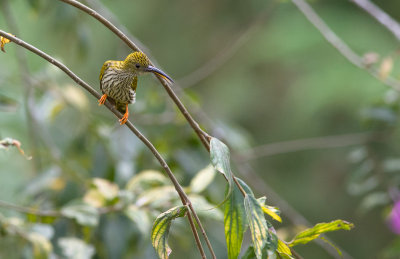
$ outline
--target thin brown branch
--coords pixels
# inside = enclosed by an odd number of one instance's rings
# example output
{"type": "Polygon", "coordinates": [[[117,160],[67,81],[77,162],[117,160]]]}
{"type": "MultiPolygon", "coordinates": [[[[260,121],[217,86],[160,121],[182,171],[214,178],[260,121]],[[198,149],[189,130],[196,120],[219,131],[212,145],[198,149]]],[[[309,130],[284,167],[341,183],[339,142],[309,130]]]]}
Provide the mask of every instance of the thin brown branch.
{"type": "MultiPolygon", "coordinates": [[[[60,69],[65,73],[79,85],[81,86],[93,96],[97,99],[100,99],[100,94],[95,90],[91,86],[81,79],[76,75],[67,67],[63,64],[47,54],[33,46],[14,36],[12,36],[5,32],[0,29],[0,35],[19,45],[41,57],[60,69]]],[[[175,177],[167,164],[160,154],[148,139],[128,120],[125,125],[144,143],[153,154],[159,162],[169,177],[181,198],[183,204],[190,207],[190,215],[194,215],[197,213],[194,210],[188,197],[179,183],[175,177]]],[[[187,216],[189,221],[197,244],[200,252],[205,259],[205,254],[200,241],[198,238],[198,234],[191,216],[187,216]]],[[[104,105],[119,118],[122,118],[122,114],[116,110],[114,106],[107,101],[104,105]]],[[[195,217],[197,223],[202,230],[206,240],[208,240],[204,230],[198,217],[195,217]]],[[[214,256],[215,259],[215,254],[211,248],[210,251],[214,256]]]]}
{"type": "MultiPolygon", "coordinates": [[[[162,77],[157,75],[158,79],[183,115],[193,129],[196,133],[204,146],[209,150],[209,146],[210,136],[200,128],[199,124],[194,120],[186,108],[172,89],[168,84],[162,77]]],[[[96,19],[104,25],[110,30],[114,33],[130,47],[133,51],[139,51],[144,52],[133,42],[120,30],[116,27],[109,21],[102,16],[94,10],[88,7],[77,1],[73,0],[58,0],[66,3],[71,5],[85,12],[90,15],[96,19]]]]}
{"type": "Polygon", "coordinates": [[[349,0],[365,11],[369,14],[385,27],[396,37],[396,39],[400,41],[400,24],[380,8],[372,2],[368,0],[349,0]]]}
{"type": "MultiPolygon", "coordinates": [[[[308,227],[312,227],[312,224],[299,212],[294,208],[284,199],[280,197],[278,193],[274,192],[276,191],[262,179],[259,176],[250,165],[249,163],[235,163],[241,176],[245,178],[255,189],[263,193],[267,193],[270,201],[279,208],[282,213],[295,225],[305,226],[308,227]]],[[[342,257],[337,253],[336,249],[331,246],[327,243],[319,239],[315,240],[316,243],[334,258],[339,259],[350,259],[354,258],[350,255],[341,247],[327,237],[325,235],[325,239],[326,239],[340,249],[342,253],[342,257]]]]}
{"type": "Polygon", "coordinates": [[[379,139],[381,135],[377,135],[374,133],[367,132],[363,133],[359,133],[340,135],[319,137],[303,139],[299,139],[295,140],[272,143],[254,147],[236,154],[236,160],[239,162],[244,162],[262,157],[270,156],[285,153],[309,150],[331,148],[345,147],[349,146],[365,144],[365,143],[379,139]]]}
{"type": "Polygon", "coordinates": [[[356,53],[340,38],[336,35],[333,31],[312,8],[306,1],[302,0],[291,0],[304,15],[319,31],[330,44],[335,48],[349,61],[354,65],[361,69],[368,71],[371,75],[385,84],[391,87],[397,91],[400,91],[400,82],[396,79],[389,76],[384,78],[380,76],[379,72],[375,68],[367,66],[363,61],[362,57],[361,57],[356,53]]]}

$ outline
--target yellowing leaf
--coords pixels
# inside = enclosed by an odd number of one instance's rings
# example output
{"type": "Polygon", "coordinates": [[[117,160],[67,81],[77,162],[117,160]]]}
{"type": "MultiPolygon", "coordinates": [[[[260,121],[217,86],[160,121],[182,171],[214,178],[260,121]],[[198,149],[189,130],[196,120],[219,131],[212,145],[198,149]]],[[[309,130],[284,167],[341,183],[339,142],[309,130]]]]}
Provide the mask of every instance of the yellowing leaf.
{"type": "Polygon", "coordinates": [[[321,223],[317,224],[313,227],[305,230],[296,235],[296,236],[288,245],[292,247],[295,246],[299,244],[305,244],[317,238],[322,234],[328,232],[335,231],[343,229],[345,230],[349,230],[355,226],[351,223],[341,220],[337,220],[327,223],[321,223]]]}
{"type": "MultiPolygon", "coordinates": [[[[234,259],[238,258],[241,248],[244,233],[247,227],[246,222],[246,217],[244,205],[244,200],[242,194],[239,190],[237,186],[233,186],[233,190],[231,195],[227,201],[224,206],[224,221],[226,244],[227,242],[228,258],[230,259],[234,259]]],[[[228,187],[226,191],[228,193],[228,187]]]]}
{"type": "MultiPolygon", "coordinates": [[[[5,52],[4,45],[10,42],[10,40],[2,36],[0,36],[0,45],[1,51],[5,52]]],[[[16,36],[10,33],[8,33],[9,35],[14,36],[16,36]]]]}
{"type": "Polygon", "coordinates": [[[278,238],[278,242],[277,251],[281,257],[288,258],[292,259],[293,257],[290,249],[288,245],[284,242],[279,239],[278,238]]]}
{"type": "Polygon", "coordinates": [[[53,249],[51,242],[44,236],[40,234],[33,232],[29,233],[27,237],[32,244],[33,248],[33,252],[34,258],[48,258],[53,249]]]}
{"type": "Polygon", "coordinates": [[[382,60],[379,70],[379,75],[381,79],[386,79],[392,71],[394,62],[392,57],[389,56],[382,60]]]}
{"type": "Polygon", "coordinates": [[[113,198],[117,197],[119,189],[118,185],[109,181],[105,179],[99,178],[94,178],[92,184],[93,182],[94,188],[98,190],[105,199],[110,200],[115,199],[113,198]]]}
{"type": "Polygon", "coordinates": [[[90,189],[90,190],[86,192],[83,198],[83,201],[88,204],[96,208],[98,208],[102,207],[106,204],[106,200],[102,194],[97,190],[93,189],[90,189]]]}
{"type": "Polygon", "coordinates": [[[151,236],[152,244],[158,254],[159,258],[163,259],[167,259],[172,250],[170,248],[167,243],[170,227],[173,220],[179,217],[183,217],[187,211],[187,206],[178,206],[173,208],[172,208],[165,212],[159,215],[156,219],[153,226],[151,236]]]}
{"type": "Polygon", "coordinates": [[[276,213],[279,213],[279,211],[276,207],[270,206],[263,204],[261,204],[262,211],[273,218],[275,220],[282,222],[282,220],[280,216],[276,213]]]}

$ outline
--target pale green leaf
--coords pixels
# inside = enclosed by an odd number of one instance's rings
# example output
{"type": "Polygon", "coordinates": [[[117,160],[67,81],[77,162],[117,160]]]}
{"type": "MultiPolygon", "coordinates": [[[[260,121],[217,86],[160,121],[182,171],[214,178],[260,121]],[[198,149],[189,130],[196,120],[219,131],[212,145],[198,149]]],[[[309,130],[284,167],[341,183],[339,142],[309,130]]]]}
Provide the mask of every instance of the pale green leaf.
{"type": "Polygon", "coordinates": [[[254,247],[254,251],[257,259],[261,259],[263,254],[263,249],[265,246],[272,249],[268,249],[268,253],[273,250],[275,252],[277,244],[277,240],[273,240],[272,233],[269,232],[266,220],[265,220],[263,212],[261,207],[259,203],[252,194],[246,194],[244,200],[244,204],[247,218],[249,226],[251,232],[252,242],[254,247]],[[276,242],[275,244],[272,242],[276,242]]]}
{"type": "Polygon", "coordinates": [[[187,211],[187,206],[178,206],[173,208],[172,208],[165,212],[159,215],[156,219],[153,226],[151,236],[152,244],[158,254],[159,258],[164,259],[168,258],[172,250],[168,247],[167,241],[171,224],[173,220],[179,217],[183,217],[187,211]]]}
{"type": "Polygon", "coordinates": [[[119,189],[118,185],[109,181],[105,179],[99,178],[93,178],[92,182],[93,188],[97,189],[102,195],[106,200],[111,200],[117,197],[119,190],[119,189]]]}
{"type": "Polygon", "coordinates": [[[131,220],[135,223],[137,227],[143,236],[148,236],[149,232],[151,228],[151,223],[148,215],[145,210],[141,209],[134,205],[130,206],[124,210],[124,214],[131,220]]]}
{"type": "Polygon", "coordinates": [[[206,200],[204,196],[199,195],[195,194],[191,194],[190,193],[189,198],[197,214],[201,217],[205,217],[213,219],[213,220],[222,221],[224,217],[223,214],[219,208],[215,208],[215,205],[210,203],[206,200]]]}
{"type": "Polygon", "coordinates": [[[38,259],[42,259],[48,258],[53,249],[52,245],[49,239],[48,239],[44,236],[38,233],[32,232],[27,235],[28,238],[32,245],[33,249],[33,258],[38,259]]]}
{"type": "MultiPolygon", "coordinates": [[[[244,205],[244,199],[242,194],[239,190],[237,186],[233,186],[233,190],[231,195],[227,201],[224,206],[224,218],[225,236],[227,245],[228,259],[237,259],[241,249],[241,247],[244,233],[247,227],[246,222],[246,217],[244,205]]],[[[226,191],[228,193],[228,187],[226,191]]]]}
{"type": "Polygon", "coordinates": [[[263,212],[271,217],[275,220],[282,222],[282,220],[279,214],[280,214],[280,212],[278,208],[271,206],[265,204],[266,198],[265,196],[257,199],[259,202],[263,212]]]}
{"type": "MultiPolygon", "coordinates": [[[[244,199],[244,203],[247,219],[251,233],[255,255],[257,259],[261,259],[263,255],[274,256],[277,248],[278,243],[278,239],[275,233],[272,232],[269,228],[273,229],[271,224],[266,221],[264,215],[260,201],[255,198],[253,193],[249,186],[245,182],[238,178],[236,178],[239,183],[242,187],[246,194],[244,199]]],[[[263,202],[265,201],[265,196],[259,199],[263,202]]]]}
{"type": "Polygon", "coordinates": [[[62,254],[65,258],[82,259],[89,259],[93,257],[95,253],[95,250],[93,246],[84,242],[83,240],[76,238],[73,237],[69,238],[62,238],[58,239],[58,244],[61,249],[62,254]]]}
{"type": "Polygon", "coordinates": [[[165,207],[170,205],[167,204],[173,204],[173,202],[179,198],[178,194],[176,192],[175,188],[172,186],[160,186],[162,187],[158,187],[151,189],[150,189],[144,192],[138,197],[136,202],[135,205],[139,207],[150,205],[154,208],[165,207]]]}
{"type": "Polygon", "coordinates": [[[349,230],[355,226],[351,223],[341,220],[337,220],[327,223],[321,223],[317,224],[313,227],[305,230],[296,235],[294,239],[289,243],[289,246],[293,247],[299,244],[305,244],[317,238],[322,234],[328,232],[340,230],[349,230]]]}
{"type": "Polygon", "coordinates": [[[126,186],[126,189],[132,191],[137,194],[139,194],[146,190],[156,187],[162,186],[170,184],[170,182],[168,178],[162,173],[158,171],[152,170],[146,170],[136,175],[129,180],[126,186]]]}
{"type": "Polygon", "coordinates": [[[278,238],[278,242],[277,251],[279,254],[281,258],[288,259],[294,259],[294,257],[293,257],[290,249],[288,245],[284,242],[279,239],[278,238]]]}
{"type": "Polygon", "coordinates": [[[192,180],[190,184],[190,188],[191,192],[195,193],[199,193],[206,189],[208,186],[213,180],[215,176],[215,170],[212,165],[210,165],[198,172],[192,180]]]}
{"type": "Polygon", "coordinates": [[[230,194],[231,194],[233,185],[233,178],[230,165],[230,153],[228,147],[222,142],[216,138],[212,138],[210,142],[210,154],[211,162],[215,169],[219,172],[223,174],[228,182],[229,186],[229,190],[225,199],[225,201],[230,194]]]}
{"type": "Polygon", "coordinates": [[[98,225],[99,219],[99,214],[97,209],[84,203],[76,203],[65,206],[61,210],[61,212],[63,216],[74,219],[80,224],[82,225],[89,226],[93,227],[98,225]]]}

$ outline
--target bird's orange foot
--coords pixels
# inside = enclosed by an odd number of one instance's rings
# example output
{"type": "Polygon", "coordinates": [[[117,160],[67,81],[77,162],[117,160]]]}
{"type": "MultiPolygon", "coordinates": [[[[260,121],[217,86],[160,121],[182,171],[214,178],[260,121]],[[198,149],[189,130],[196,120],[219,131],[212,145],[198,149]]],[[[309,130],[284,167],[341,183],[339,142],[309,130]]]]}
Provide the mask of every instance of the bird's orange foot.
{"type": "Polygon", "coordinates": [[[98,99],[99,106],[104,104],[107,98],[107,94],[103,94],[99,100],[98,99]]]}
{"type": "Polygon", "coordinates": [[[119,120],[120,124],[121,125],[125,124],[127,121],[129,116],[128,105],[127,103],[126,107],[126,111],[122,118],[119,120]]]}

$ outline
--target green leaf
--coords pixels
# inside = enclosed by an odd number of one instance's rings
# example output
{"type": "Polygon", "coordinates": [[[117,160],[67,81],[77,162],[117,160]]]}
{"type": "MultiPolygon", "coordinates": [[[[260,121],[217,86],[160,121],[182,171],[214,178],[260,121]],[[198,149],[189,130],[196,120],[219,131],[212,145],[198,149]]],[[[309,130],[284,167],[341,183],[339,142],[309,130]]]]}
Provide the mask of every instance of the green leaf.
{"type": "Polygon", "coordinates": [[[160,208],[160,207],[164,208],[170,205],[171,203],[172,205],[175,200],[179,199],[179,197],[174,187],[172,186],[160,186],[162,187],[157,187],[146,191],[141,194],[137,199],[135,205],[139,207],[146,206],[150,206],[153,208],[160,208]]]}
{"type": "Polygon", "coordinates": [[[50,240],[48,239],[44,236],[38,233],[32,232],[27,235],[27,236],[33,247],[33,258],[38,259],[44,258],[42,259],[48,258],[53,249],[50,240]]]}
{"type": "Polygon", "coordinates": [[[212,165],[210,165],[198,172],[196,175],[192,180],[190,184],[190,188],[191,192],[195,193],[199,193],[205,190],[207,187],[213,180],[215,176],[215,171],[212,165]]]}
{"type": "Polygon", "coordinates": [[[148,236],[150,228],[151,228],[151,223],[148,215],[145,210],[141,209],[134,205],[130,205],[127,209],[124,210],[124,214],[131,220],[134,222],[143,236],[148,236]]]}
{"type": "Polygon", "coordinates": [[[95,250],[93,246],[86,243],[82,240],[77,238],[62,238],[58,239],[58,244],[61,249],[62,255],[66,258],[90,259],[95,254],[95,250]]]}
{"type": "Polygon", "coordinates": [[[132,191],[137,194],[139,194],[146,190],[156,187],[168,185],[170,184],[169,180],[165,175],[158,171],[152,170],[146,170],[136,175],[129,180],[126,186],[126,189],[132,191]]]}
{"type": "Polygon", "coordinates": [[[341,220],[337,220],[327,223],[321,223],[317,224],[313,227],[305,230],[296,235],[294,239],[289,243],[289,246],[293,247],[299,244],[305,244],[317,238],[322,234],[328,232],[340,230],[349,230],[354,227],[354,224],[341,220]]]}
{"type": "MultiPolygon", "coordinates": [[[[233,186],[233,190],[231,195],[225,204],[224,209],[224,219],[225,235],[227,246],[228,258],[230,259],[234,258],[234,259],[238,258],[240,252],[243,239],[243,235],[247,228],[246,221],[246,217],[244,205],[244,199],[242,194],[239,190],[237,186],[233,186]]],[[[228,187],[226,191],[228,193],[228,187]]]]}
{"type": "Polygon", "coordinates": [[[293,257],[290,249],[288,245],[284,242],[279,239],[278,238],[278,242],[277,251],[279,254],[281,258],[288,259],[294,259],[294,257],[293,257]]]}
{"type": "Polygon", "coordinates": [[[229,185],[229,189],[224,201],[222,202],[225,202],[230,194],[231,194],[233,185],[233,178],[230,165],[230,153],[228,147],[222,142],[216,138],[212,138],[210,142],[210,154],[211,162],[215,169],[224,175],[229,185]]]}
{"type": "MultiPolygon", "coordinates": [[[[215,205],[208,202],[205,197],[200,195],[195,194],[191,194],[188,196],[193,206],[199,217],[205,217],[213,219],[213,220],[222,221],[224,217],[223,214],[219,208],[215,208],[215,205]]],[[[181,201],[176,201],[179,202],[181,201]]]]}
{"type": "Polygon", "coordinates": [[[62,208],[61,211],[62,215],[69,218],[75,219],[79,224],[93,227],[98,225],[99,219],[99,214],[97,209],[84,203],[73,203],[62,208]]]}
{"type": "Polygon", "coordinates": [[[167,259],[172,250],[168,247],[167,241],[171,224],[173,219],[175,219],[179,217],[183,217],[187,211],[187,206],[178,206],[173,208],[172,208],[158,216],[155,221],[152,230],[151,238],[152,240],[152,244],[158,254],[159,258],[163,259],[167,259]]]}
{"type": "Polygon", "coordinates": [[[271,217],[275,220],[282,222],[282,220],[279,214],[280,214],[280,212],[278,208],[271,206],[265,204],[266,198],[265,196],[257,199],[259,202],[263,212],[271,217]]]}
{"type": "Polygon", "coordinates": [[[276,235],[270,232],[268,228],[267,223],[264,217],[264,214],[260,205],[256,198],[251,194],[246,194],[244,200],[244,204],[247,218],[252,238],[252,242],[254,247],[254,251],[257,259],[261,259],[263,254],[264,247],[267,248],[268,255],[270,254],[274,254],[277,247],[277,239],[276,235]]]}

